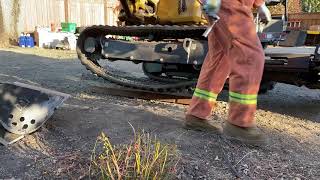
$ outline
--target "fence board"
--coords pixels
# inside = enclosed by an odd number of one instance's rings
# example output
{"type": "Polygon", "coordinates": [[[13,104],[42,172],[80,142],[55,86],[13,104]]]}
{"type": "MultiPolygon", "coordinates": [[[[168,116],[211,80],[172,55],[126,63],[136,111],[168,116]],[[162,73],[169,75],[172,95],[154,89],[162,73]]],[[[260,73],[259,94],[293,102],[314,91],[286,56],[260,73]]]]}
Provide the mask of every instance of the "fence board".
{"type": "Polygon", "coordinates": [[[20,15],[19,22],[20,26],[23,30],[24,31],[33,31],[35,27],[39,25],[44,26],[50,26],[51,22],[57,24],[64,20],[64,0],[21,0],[20,11],[20,15]]]}
{"type": "Polygon", "coordinates": [[[77,23],[77,26],[102,25],[116,25],[116,21],[117,17],[113,10],[116,0],[21,0],[20,8],[21,6],[19,22],[19,31],[34,31],[36,26],[50,26],[51,22],[59,26],[61,22],[72,22],[77,23]]]}
{"type": "Polygon", "coordinates": [[[116,1],[112,1],[108,0],[110,1],[107,0],[107,1],[105,5],[105,23],[108,25],[116,26],[117,24],[118,17],[118,13],[115,9],[116,5],[117,7],[118,5],[116,1]]]}
{"type": "Polygon", "coordinates": [[[69,21],[72,22],[77,23],[78,26],[82,26],[98,24],[105,24],[104,19],[104,7],[105,3],[104,0],[85,0],[87,1],[81,0],[72,0],[71,2],[70,0],[68,12],[69,14],[69,21]]]}

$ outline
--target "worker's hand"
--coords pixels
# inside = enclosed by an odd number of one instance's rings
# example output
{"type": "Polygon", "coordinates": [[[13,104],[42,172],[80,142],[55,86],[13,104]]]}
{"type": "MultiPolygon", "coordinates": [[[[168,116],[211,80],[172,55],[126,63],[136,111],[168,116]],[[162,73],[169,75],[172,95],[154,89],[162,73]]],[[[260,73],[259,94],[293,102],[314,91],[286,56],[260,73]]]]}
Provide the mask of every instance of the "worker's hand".
{"type": "Polygon", "coordinates": [[[272,20],[271,12],[270,11],[267,7],[265,3],[259,7],[258,9],[259,17],[263,20],[261,21],[267,24],[272,20]]]}
{"type": "Polygon", "coordinates": [[[214,18],[218,17],[217,15],[220,9],[221,4],[221,0],[204,0],[202,4],[203,12],[204,10],[205,14],[209,16],[209,18],[214,18]]]}

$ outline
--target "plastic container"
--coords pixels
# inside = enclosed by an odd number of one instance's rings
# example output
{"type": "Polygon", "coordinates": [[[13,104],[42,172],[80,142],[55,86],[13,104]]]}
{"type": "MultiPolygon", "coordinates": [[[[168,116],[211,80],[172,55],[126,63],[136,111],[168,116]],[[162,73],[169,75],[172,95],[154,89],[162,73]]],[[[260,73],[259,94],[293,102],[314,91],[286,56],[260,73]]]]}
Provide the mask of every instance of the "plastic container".
{"type": "Polygon", "coordinates": [[[62,31],[65,32],[75,33],[76,31],[76,23],[61,23],[62,31]]]}
{"type": "Polygon", "coordinates": [[[26,36],[23,34],[21,34],[19,38],[19,47],[21,47],[25,48],[26,46],[26,36]]]}
{"type": "Polygon", "coordinates": [[[26,45],[25,46],[29,48],[33,48],[34,46],[34,41],[33,37],[30,36],[30,34],[27,34],[26,38],[25,36],[26,42],[25,40],[26,44],[25,42],[26,45]]]}
{"type": "Polygon", "coordinates": [[[30,47],[30,36],[28,33],[25,37],[25,47],[30,47]]]}
{"type": "Polygon", "coordinates": [[[30,45],[32,49],[35,45],[35,42],[33,37],[31,35],[30,37],[30,45]]]}

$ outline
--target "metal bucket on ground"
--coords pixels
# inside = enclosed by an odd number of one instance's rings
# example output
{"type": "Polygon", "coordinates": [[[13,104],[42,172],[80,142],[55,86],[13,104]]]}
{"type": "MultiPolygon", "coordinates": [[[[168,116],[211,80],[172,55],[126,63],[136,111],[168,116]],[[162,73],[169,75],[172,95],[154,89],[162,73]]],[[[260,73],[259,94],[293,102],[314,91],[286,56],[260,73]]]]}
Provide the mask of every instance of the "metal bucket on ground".
{"type": "Polygon", "coordinates": [[[29,134],[35,131],[41,127],[53,114],[56,109],[57,108],[62,105],[64,101],[68,99],[70,95],[47,89],[21,83],[0,83],[0,122],[3,127],[8,131],[12,133],[22,135],[29,134]]]}

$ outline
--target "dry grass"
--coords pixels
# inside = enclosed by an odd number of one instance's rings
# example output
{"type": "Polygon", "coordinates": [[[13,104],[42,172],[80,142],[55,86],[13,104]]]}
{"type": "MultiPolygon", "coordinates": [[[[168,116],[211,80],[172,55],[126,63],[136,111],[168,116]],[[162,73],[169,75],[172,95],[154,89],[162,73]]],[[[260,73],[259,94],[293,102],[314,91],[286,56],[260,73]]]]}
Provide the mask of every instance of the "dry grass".
{"type": "Polygon", "coordinates": [[[176,169],[178,162],[178,155],[175,146],[163,144],[158,140],[147,133],[141,132],[143,133],[137,133],[129,144],[123,145],[113,145],[107,136],[103,132],[98,138],[92,156],[92,162],[90,170],[90,174],[93,174],[96,178],[113,180],[118,179],[141,179],[145,180],[150,179],[172,179],[176,173],[176,169]]]}
{"type": "Polygon", "coordinates": [[[33,55],[47,58],[51,58],[53,60],[67,60],[71,59],[73,60],[77,58],[77,55],[75,51],[67,50],[66,50],[46,49],[37,47],[31,48],[22,48],[18,46],[13,46],[9,45],[5,46],[1,46],[1,41],[0,44],[0,51],[6,51],[11,52],[28,55],[33,55]]]}

